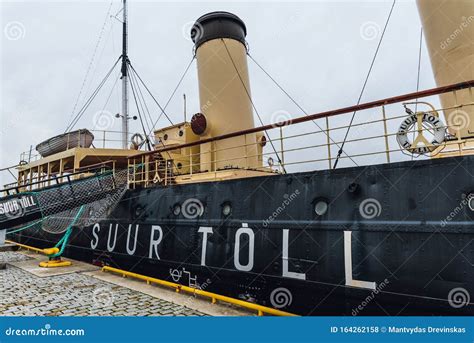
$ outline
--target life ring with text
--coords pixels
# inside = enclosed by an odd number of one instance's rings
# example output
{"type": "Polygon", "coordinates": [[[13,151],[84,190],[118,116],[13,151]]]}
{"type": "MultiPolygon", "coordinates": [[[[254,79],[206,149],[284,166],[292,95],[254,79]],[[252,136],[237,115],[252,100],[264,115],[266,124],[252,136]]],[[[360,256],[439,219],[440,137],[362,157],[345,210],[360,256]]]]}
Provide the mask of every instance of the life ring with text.
{"type": "Polygon", "coordinates": [[[446,135],[446,127],[437,115],[427,112],[420,112],[411,115],[404,120],[400,126],[397,133],[397,141],[399,146],[413,154],[425,154],[433,151],[444,142],[446,135]],[[411,142],[407,135],[411,132],[415,132],[416,136],[414,140],[411,142]],[[424,133],[429,132],[432,136],[431,141],[426,138],[424,133]]]}

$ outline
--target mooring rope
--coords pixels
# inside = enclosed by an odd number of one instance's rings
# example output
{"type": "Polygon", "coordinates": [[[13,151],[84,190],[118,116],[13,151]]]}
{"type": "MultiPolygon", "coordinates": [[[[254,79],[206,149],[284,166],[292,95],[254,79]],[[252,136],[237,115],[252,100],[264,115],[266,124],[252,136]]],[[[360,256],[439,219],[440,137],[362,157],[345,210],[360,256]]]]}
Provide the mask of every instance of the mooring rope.
{"type": "Polygon", "coordinates": [[[33,226],[42,222],[48,218],[50,216],[48,216],[41,219],[23,227],[12,231],[6,232],[6,234],[9,234],[19,232],[29,228],[33,226]]]}
{"type": "Polygon", "coordinates": [[[82,205],[71,223],[67,229],[66,233],[64,235],[61,239],[55,246],[55,248],[57,248],[61,245],[60,251],[58,253],[51,255],[48,256],[51,258],[58,257],[62,255],[67,244],[70,236],[72,232],[72,228],[75,224],[82,213],[84,209],[84,205],[82,205]]]}

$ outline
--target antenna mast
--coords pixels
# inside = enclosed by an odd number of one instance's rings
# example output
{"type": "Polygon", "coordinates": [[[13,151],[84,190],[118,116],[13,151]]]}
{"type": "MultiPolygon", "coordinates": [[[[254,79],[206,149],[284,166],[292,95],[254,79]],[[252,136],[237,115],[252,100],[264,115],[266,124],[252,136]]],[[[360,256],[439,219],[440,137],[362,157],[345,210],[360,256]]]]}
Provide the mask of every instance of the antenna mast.
{"type": "Polygon", "coordinates": [[[127,8],[127,4],[126,0],[123,0],[123,29],[122,52],[122,67],[121,65],[122,92],[122,148],[127,150],[128,146],[128,137],[129,133],[128,122],[129,118],[128,89],[128,42],[127,21],[128,17],[127,8]]]}

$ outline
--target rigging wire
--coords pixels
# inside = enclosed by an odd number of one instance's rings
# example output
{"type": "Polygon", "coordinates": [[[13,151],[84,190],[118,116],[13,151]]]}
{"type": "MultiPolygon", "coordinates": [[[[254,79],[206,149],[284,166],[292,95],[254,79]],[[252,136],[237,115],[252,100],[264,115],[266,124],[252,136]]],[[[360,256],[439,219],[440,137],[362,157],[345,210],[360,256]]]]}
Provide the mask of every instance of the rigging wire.
{"type": "MultiPolygon", "coordinates": [[[[142,121],[142,127],[144,131],[146,141],[148,146],[149,150],[152,151],[150,144],[150,140],[149,137],[153,131],[153,128],[151,129],[149,134],[147,135],[145,130],[144,130],[143,123],[142,121]]],[[[133,73],[136,77],[140,78],[136,71],[133,68],[133,67],[130,62],[128,63],[130,74],[133,75],[133,73]]],[[[165,149],[167,147],[166,146],[162,140],[158,138],[157,143],[161,144],[165,149]]],[[[171,163],[173,167],[177,170],[178,168],[173,159],[170,158],[171,163]]],[[[148,108],[144,99],[143,100],[145,103],[145,107],[148,108]]],[[[135,93],[133,89],[132,90],[135,98],[135,93]]],[[[138,84],[135,77],[135,83],[138,84]]],[[[154,96],[149,92],[152,97],[154,96]]],[[[141,79],[141,81],[143,85],[143,81],[141,79]]],[[[132,76],[130,79],[132,80],[132,76]]],[[[143,111],[143,106],[142,109],[143,111]]],[[[141,115],[140,118],[141,120],[141,115]]]]}
{"type": "Polygon", "coordinates": [[[113,85],[104,105],[101,112],[103,113],[109,102],[117,84],[118,80],[121,78],[119,74],[117,78],[113,85]]]}
{"type": "MultiPolygon", "coordinates": [[[[363,95],[371,73],[382,42],[387,28],[391,17],[393,12],[394,7],[396,3],[396,0],[393,0],[390,11],[388,16],[379,41],[374,55],[369,69],[367,74],[356,105],[359,105],[363,95]]],[[[334,164],[333,169],[336,169],[339,159],[341,155],[351,127],[355,117],[357,111],[354,111],[351,118],[349,125],[346,131],[345,135],[334,164]]]]}
{"type": "MultiPolygon", "coordinates": [[[[136,99],[134,96],[134,100],[135,98],[137,104],[139,105],[142,112],[145,113],[142,99],[139,95],[139,88],[136,81],[136,78],[134,78],[134,75],[131,70],[128,64],[127,65],[127,73],[130,77],[130,82],[132,87],[134,87],[133,92],[136,88],[136,99]]],[[[141,124],[145,124],[147,129],[148,129],[148,122],[146,116],[144,116],[144,123],[141,124]]],[[[140,117],[141,122],[142,120],[141,115],[140,117]]]]}
{"type": "Polygon", "coordinates": [[[120,59],[120,56],[105,76],[98,86],[85,103],[81,109],[76,115],[66,129],[65,132],[69,132],[77,123],[80,118],[81,118],[85,111],[95,98],[107,80],[120,59]]]}
{"type": "MultiPolygon", "coordinates": [[[[169,98],[164,107],[162,107],[153,95],[129,60],[128,64],[132,73],[137,77],[140,82],[145,88],[154,101],[158,106],[161,110],[161,113],[157,120],[154,122],[152,127],[148,135],[145,133],[148,144],[149,144],[149,137],[153,131],[157,123],[163,114],[165,115],[172,125],[174,125],[170,118],[165,112],[167,107],[181,84],[189,69],[191,65],[194,60],[195,56],[194,55],[190,62],[187,66],[184,72],[175,88],[169,98]]],[[[163,141],[159,140],[156,142],[160,144],[164,147],[166,147],[163,141]]],[[[174,168],[177,169],[177,167],[173,159],[170,160],[174,168]]]]}
{"type": "MultiPolygon", "coordinates": [[[[105,37],[102,48],[100,54],[99,54],[96,62],[88,85],[88,89],[87,93],[89,92],[90,88],[93,83],[96,72],[99,66],[99,63],[104,55],[105,51],[108,46],[108,42],[109,42],[114,32],[113,30],[114,24],[112,21],[111,24],[106,37],[105,37]]],[[[115,51],[113,51],[113,56],[115,56],[115,51]]]]}
{"type": "MultiPolygon", "coordinates": [[[[138,114],[142,128],[143,131],[145,135],[144,139],[146,140],[148,150],[151,151],[151,146],[149,140],[147,135],[146,137],[146,130],[144,126],[143,120],[140,109],[141,103],[140,101],[140,106],[139,105],[139,99],[137,99],[136,91],[135,90],[134,81],[132,77],[130,79],[130,85],[137,109],[138,114]]],[[[129,74],[131,73],[130,66],[127,62],[126,66],[128,70],[129,74]]]]}
{"type": "MultiPolygon", "coordinates": [[[[185,70],[177,84],[167,101],[162,111],[155,122],[154,122],[152,126],[152,130],[154,130],[158,122],[163,114],[165,114],[166,115],[164,111],[168,106],[185,77],[191,66],[195,58],[195,56],[193,56],[191,60],[187,66],[185,70]]],[[[143,85],[143,82],[139,76],[138,73],[137,75],[142,83],[143,85]]],[[[152,97],[154,97],[153,96],[147,88],[147,90],[152,97]]],[[[132,65],[132,69],[136,72],[133,68],[133,66],[132,65]]],[[[172,125],[174,124],[170,121],[172,125]]]]}
{"type": "MultiPolygon", "coordinates": [[[[225,42],[224,39],[220,38],[223,43],[228,55],[239,78],[245,91],[258,118],[262,126],[264,125],[264,124],[253,101],[247,88],[241,76],[235,63],[225,42]]],[[[282,161],[267,131],[265,130],[264,129],[265,135],[266,133],[267,138],[271,145],[279,163],[282,168],[283,171],[286,175],[286,169],[284,165],[283,166],[282,161]]]]}
{"type": "Polygon", "coordinates": [[[11,176],[15,179],[16,182],[17,180],[17,176],[16,176],[12,173],[10,169],[13,169],[18,167],[21,166],[21,163],[13,166],[8,167],[0,168],[0,172],[4,171],[8,171],[11,176]]]}
{"type": "MultiPolygon", "coordinates": [[[[99,36],[94,49],[93,52],[92,56],[82,83],[79,93],[77,97],[70,116],[70,120],[72,118],[76,110],[78,104],[86,83],[88,77],[95,59],[96,54],[104,33],[105,29],[105,27],[109,18],[111,9],[113,4],[113,0],[110,3],[104,22],[101,29],[99,33],[99,36]]],[[[95,68],[94,71],[95,73],[95,68]]]]}
{"type": "MultiPolygon", "coordinates": [[[[264,69],[262,65],[257,62],[250,53],[246,53],[252,61],[272,80],[275,84],[293,103],[307,116],[309,115],[306,110],[301,107],[296,101],[278,82],[264,69]]],[[[314,120],[311,121],[327,136],[329,140],[339,148],[341,147],[330,137],[329,133],[325,130],[314,120]]],[[[344,152],[345,156],[346,155],[357,167],[358,165],[352,157],[348,155],[344,152]]]]}
{"type": "Polygon", "coordinates": [[[98,93],[107,80],[117,64],[120,61],[121,57],[119,57],[111,68],[100,83],[99,85],[89,98],[82,107],[81,109],[76,115],[68,126],[65,131],[65,133],[69,132],[77,123],[80,118],[81,118],[85,111],[95,98],[98,93]]]}
{"type": "Polygon", "coordinates": [[[133,65],[130,64],[130,66],[133,71],[136,75],[142,84],[150,95],[154,101],[158,106],[162,112],[166,117],[171,124],[172,125],[174,125],[172,121],[168,115],[166,114],[165,110],[156,99],[153,95],[152,93],[141,78],[140,76],[133,66],[133,65]]]}
{"type": "Polygon", "coordinates": [[[142,110],[145,114],[145,109],[148,116],[144,116],[146,126],[148,131],[152,132],[151,125],[153,122],[150,111],[147,104],[141,88],[135,73],[130,69],[131,73],[130,71],[131,78],[134,78],[134,80],[136,87],[138,91],[138,97],[142,104],[142,110]],[[147,122],[149,118],[150,122],[147,122]]]}
{"type": "MultiPolygon", "coordinates": [[[[423,31],[423,30],[421,27],[420,32],[419,49],[418,54],[418,58],[417,77],[417,82],[416,89],[417,93],[419,91],[420,79],[421,62],[422,52],[423,31]]],[[[416,100],[417,102],[417,99],[416,100]]],[[[415,111],[416,113],[416,110],[415,111]]]]}
{"type": "MultiPolygon", "coordinates": [[[[419,91],[420,77],[421,64],[422,48],[423,32],[423,28],[421,28],[420,31],[419,49],[418,54],[418,59],[417,76],[417,80],[416,89],[417,93],[419,91]]],[[[415,101],[415,113],[417,113],[417,109],[418,105],[417,100],[418,102],[418,98],[416,98],[415,101]]],[[[415,139],[415,129],[413,132],[413,137],[412,141],[416,140],[415,139]]],[[[411,159],[413,160],[414,156],[412,153],[411,159]]]]}
{"type": "Polygon", "coordinates": [[[121,77],[119,74],[118,77],[117,77],[115,82],[114,83],[108,96],[104,105],[103,110],[104,111],[106,106],[107,106],[109,101],[112,96],[113,92],[114,91],[118,81],[121,77]]]}

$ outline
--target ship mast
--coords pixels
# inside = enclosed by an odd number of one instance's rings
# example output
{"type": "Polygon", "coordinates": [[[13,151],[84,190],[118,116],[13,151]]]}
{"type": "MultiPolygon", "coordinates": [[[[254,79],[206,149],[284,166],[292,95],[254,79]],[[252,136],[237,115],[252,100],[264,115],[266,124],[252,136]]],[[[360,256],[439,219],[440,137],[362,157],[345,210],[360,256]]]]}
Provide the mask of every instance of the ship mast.
{"type": "Polygon", "coordinates": [[[121,68],[122,90],[122,113],[121,117],[122,119],[122,148],[127,150],[128,140],[128,134],[129,130],[128,125],[129,116],[128,91],[128,44],[127,21],[127,4],[126,0],[123,0],[123,26],[122,49],[122,64],[121,68]]]}

